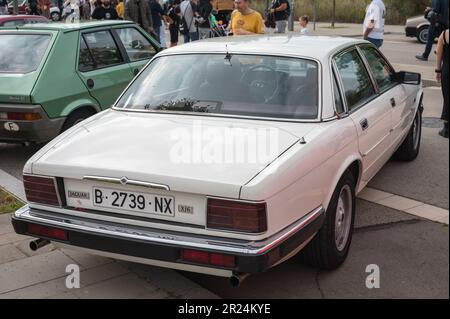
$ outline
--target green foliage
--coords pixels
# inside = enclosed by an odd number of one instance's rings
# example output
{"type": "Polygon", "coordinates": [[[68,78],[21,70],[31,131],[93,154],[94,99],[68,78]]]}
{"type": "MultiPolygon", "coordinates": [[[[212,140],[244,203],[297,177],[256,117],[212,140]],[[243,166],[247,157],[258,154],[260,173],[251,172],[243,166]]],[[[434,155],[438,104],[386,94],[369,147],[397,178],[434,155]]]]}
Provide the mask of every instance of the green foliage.
{"type": "MultiPolygon", "coordinates": [[[[387,8],[386,24],[397,24],[401,25],[405,23],[406,19],[412,16],[423,14],[425,7],[431,5],[431,0],[383,0],[387,8]]],[[[336,21],[343,23],[362,23],[365,13],[365,8],[372,0],[336,0],[336,21]]],[[[331,21],[332,17],[333,0],[317,0],[317,21],[323,22],[327,22],[331,21]]],[[[313,5],[313,0],[294,0],[294,16],[296,20],[301,16],[306,14],[310,16],[312,21],[313,5]]],[[[262,13],[267,6],[268,0],[251,0],[251,7],[262,13]]]]}

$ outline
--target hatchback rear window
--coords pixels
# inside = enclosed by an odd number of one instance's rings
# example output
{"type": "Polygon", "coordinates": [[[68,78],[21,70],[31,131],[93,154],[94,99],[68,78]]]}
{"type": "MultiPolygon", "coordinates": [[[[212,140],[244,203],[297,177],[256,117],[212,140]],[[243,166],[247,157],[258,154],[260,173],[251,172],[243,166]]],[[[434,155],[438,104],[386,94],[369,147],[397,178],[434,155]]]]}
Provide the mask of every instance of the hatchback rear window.
{"type": "Polygon", "coordinates": [[[36,70],[41,62],[51,39],[51,35],[40,35],[20,34],[22,35],[14,34],[0,34],[0,73],[28,73],[36,70]]]}

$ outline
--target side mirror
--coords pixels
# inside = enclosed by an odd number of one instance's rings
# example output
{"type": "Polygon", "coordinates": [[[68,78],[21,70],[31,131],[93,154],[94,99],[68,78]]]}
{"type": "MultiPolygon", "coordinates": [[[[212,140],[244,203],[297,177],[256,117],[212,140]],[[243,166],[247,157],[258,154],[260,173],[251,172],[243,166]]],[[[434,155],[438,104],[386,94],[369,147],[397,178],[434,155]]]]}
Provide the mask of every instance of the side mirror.
{"type": "Polygon", "coordinates": [[[396,73],[398,81],[403,84],[414,85],[420,85],[421,83],[421,74],[412,72],[401,71],[397,73],[396,73]]]}

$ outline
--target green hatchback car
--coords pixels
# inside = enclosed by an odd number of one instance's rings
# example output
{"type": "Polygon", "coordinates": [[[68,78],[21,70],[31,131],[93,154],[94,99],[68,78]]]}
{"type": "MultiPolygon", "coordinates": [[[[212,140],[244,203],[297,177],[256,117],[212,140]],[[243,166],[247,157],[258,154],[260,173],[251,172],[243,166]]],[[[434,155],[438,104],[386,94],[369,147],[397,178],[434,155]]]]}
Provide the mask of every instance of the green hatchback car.
{"type": "Polygon", "coordinates": [[[39,143],[48,141],[73,125],[94,114],[111,106],[123,90],[144,65],[161,49],[158,42],[137,25],[129,21],[101,21],[73,24],[56,23],[27,25],[20,27],[0,30],[0,142],[39,143]]]}

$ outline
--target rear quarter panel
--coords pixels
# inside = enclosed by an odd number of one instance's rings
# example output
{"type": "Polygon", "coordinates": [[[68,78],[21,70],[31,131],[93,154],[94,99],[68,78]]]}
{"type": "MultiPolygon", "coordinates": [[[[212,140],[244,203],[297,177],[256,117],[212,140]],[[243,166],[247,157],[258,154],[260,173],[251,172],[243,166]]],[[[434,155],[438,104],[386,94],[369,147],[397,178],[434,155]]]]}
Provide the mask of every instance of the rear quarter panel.
{"type": "Polygon", "coordinates": [[[241,191],[241,199],[250,200],[266,200],[268,209],[268,234],[275,233],[298,220],[319,206],[327,208],[334,190],[342,175],[352,162],[360,160],[356,129],[350,118],[346,118],[326,123],[317,124],[317,128],[305,136],[306,144],[297,143],[286,152],[277,160],[244,186],[241,191]]]}

